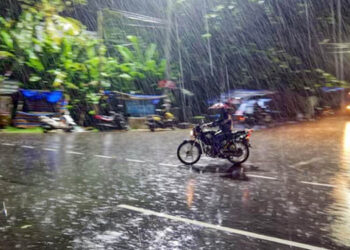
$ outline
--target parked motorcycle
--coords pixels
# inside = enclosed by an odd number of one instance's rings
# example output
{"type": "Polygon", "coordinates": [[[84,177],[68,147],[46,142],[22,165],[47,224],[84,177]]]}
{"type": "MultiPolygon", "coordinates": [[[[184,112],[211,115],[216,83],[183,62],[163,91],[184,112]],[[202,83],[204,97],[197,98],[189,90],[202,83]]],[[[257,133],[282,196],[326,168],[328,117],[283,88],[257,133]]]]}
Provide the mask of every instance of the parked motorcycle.
{"type": "Polygon", "coordinates": [[[252,131],[253,130],[244,130],[233,132],[229,135],[226,138],[222,143],[221,148],[218,153],[214,153],[213,146],[214,144],[213,139],[215,135],[216,131],[208,130],[209,124],[204,124],[195,126],[191,132],[191,140],[184,140],[179,146],[177,151],[177,155],[179,160],[186,165],[192,165],[196,163],[200,160],[202,153],[210,157],[217,158],[215,157],[226,159],[233,163],[243,163],[248,159],[249,155],[249,149],[250,145],[249,141],[252,131]]]}
{"type": "Polygon", "coordinates": [[[109,116],[101,115],[94,115],[94,126],[98,129],[102,131],[106,130],[110,130],[117,129],[126,130],[128,129],[126,120],[125,119],[123,114],[118,112],[110,111],[109,113],[110,115],[109,116]]]}
{"type": "Polygon", "coordinates": [[[256,125],[262,125],[266,126],[272,123],[274,119],[274,116],[280,115],[279,112],[274,111],[276,112],[270,111],[267,107],[268,103],[272,100],[264,98],[266,99],[254,100],[249,100],[241,104],[241,105],[236,112],[235,115],[238,122],[243,124],[248,127],[252,127],[256,125]],[[260,102],[260,106],[259,104],[258,102],[260,102]]]}
{"type": "Polygon", "coordinates": [[[175,118],[173,114],[171,113],[166,111],[162,111],[158,110],[158,112],[161,112],[161,115],[151,115],[147,117],[147,119],[146,123],[151,131],[154,132],[156,128],[168,128],[175,129],[175,118]]]}
{"type": "Polygon", "coordinates": [[[70,116],[66,114],[59,118],[51,118],[47,116],[40,116],[39,119],[40,123],[41,121],[41,126],[44,130],[44,132],[47,132],[52,130],[56,130],[60,129],[66,132],[72,132],[77,125],[74,121],[70,116]]]}
{"type": "Polygon", "coordinates": [[[256,125],[263,125],[265,126],[271,124],[273,120],[272,117],[272,116],[268,111],[264,110],[265,111],[255,112],[252,114],[248,114],[244,115],[244,120],[245,124],[249,127],[252,127],[256,125]]]}

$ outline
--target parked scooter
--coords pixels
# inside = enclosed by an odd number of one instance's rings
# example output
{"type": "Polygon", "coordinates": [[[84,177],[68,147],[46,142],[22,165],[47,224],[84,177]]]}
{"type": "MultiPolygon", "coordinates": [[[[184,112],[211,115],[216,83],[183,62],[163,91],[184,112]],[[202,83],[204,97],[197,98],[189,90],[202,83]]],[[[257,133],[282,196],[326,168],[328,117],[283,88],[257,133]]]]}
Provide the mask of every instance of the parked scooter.
{"type": "Polygon", "coordinates": [[[175,129],[175,118],[173,114],[167,111],[159,110],[156,111],[160,112],[160,115],[151,115],[147,117],[147,121],[146,123],[151,131],[154,132],[156,128],[168,128],[175,129]]]}
{"type": "Polygon", "coordinates": [[[128,130],[127,123],[125,119],[123,114],[119,112],[110,111],[109,113],[110,115],[109,116],[103,115],[95,115],[94,118],[94,126],[98,129],[102,131],[107,130],[119,129],[120,130],[128,130]]]}
{"type": "Polygon", "coordinates": [[[261,106],[256,105],[255,107],[254,105],[254,112],[251,114],[246,114],[244,117],[244,121],[247,126],[248,124],[248,127],[252,127],[256,125],[269,125],[273,121],[271,113],[265,109],[260,107],[261,106]]]}
{"type": "Polygon", "coordinates": [[[39,119],[40,123],[41,121],[41,126],[44,130],[45,133],[52,130],[58,130],[60,129],[66,132],[72,132],[77,125],[74,121],[70,115],[66,114],[59,118],[51,118],[47,116],[40,116],[39,119]]]}
{"type": "Polygon", "coordinates": [[[331,116],[335,114],[335,111],[329,106],[319,106],[315,108],[315,117],[318,118],[326,116],[331,116]]]}

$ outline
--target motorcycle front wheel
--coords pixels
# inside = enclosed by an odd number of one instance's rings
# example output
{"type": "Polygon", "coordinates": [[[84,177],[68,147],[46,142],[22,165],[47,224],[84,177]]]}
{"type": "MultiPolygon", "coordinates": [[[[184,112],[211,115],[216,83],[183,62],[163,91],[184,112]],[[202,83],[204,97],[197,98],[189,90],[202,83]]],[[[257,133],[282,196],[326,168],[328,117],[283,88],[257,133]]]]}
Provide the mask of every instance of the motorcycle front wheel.
{"type": "Polygon", "coordinates": [[[149,125],[149,128],[151,132],[155,132],[155,126],[153,125],[149,125]]]}
{"type": "Polygon", "coordinates": [[[249,147],[245,144],[241,142],[233,142],[229,147],[230,152],[231,150],[231,154],[227,159],[232,163],[236,163],[240,164],[244,162],[248,159],[249,155],[249,147]]]}
{"type": "Polygon", "coordinates": [[[184,141],[183,143],[179,145],[177,152],[178,159],[184,164],[187,165],[192,165],[198,162],[201,156],[201,150],[199,145],[193,141],[184,141]]]}

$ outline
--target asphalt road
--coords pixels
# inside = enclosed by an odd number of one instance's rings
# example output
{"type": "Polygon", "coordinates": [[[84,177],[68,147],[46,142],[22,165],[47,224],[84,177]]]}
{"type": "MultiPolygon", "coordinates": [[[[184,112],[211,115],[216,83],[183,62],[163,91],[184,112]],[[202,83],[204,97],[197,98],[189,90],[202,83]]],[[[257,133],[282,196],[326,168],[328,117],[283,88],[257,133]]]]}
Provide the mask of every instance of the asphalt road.
{"type": "Polygon", "coordinates": [[[287,125],[280,127],[253,132],[251,156],[243,168],[248,178],[233,178],[231,172],[238,170],[225,160],[203,158],[193,167],[182,166],[176,156],[176,148],[189,134],[188,130],[148,132],[83,133],[77,134],[0,134],[0,249],[175,249],[316,249],[320,248],[335,249],[350,249],[350,117],[333,117],[314,122],[287,125]]]}

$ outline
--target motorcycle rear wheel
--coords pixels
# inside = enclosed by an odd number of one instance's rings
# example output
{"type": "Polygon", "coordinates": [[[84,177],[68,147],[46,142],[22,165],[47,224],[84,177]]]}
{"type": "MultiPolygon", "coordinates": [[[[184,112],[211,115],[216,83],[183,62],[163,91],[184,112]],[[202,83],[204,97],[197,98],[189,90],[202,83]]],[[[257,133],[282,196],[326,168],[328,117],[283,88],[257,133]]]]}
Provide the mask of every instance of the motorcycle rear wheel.
{"type": "Polygon", "coordinates": [[[249,147],[245,144],[241,142],[235,142],[230,145],[229,148],[234,147],[235,152],[234,155],[230,156],[227,158],[231,163],[240,164],[244,162],[248,159],[249,155],[249,147]]]}
{"type": "Polygon", "coordinates": [[[197,144],[192,141],[185,141],[179,145],[177,152],[178,159],[184,164],[187,165],[192,165],[198,162],[201,156],[201,150],[198,144],[197,144]]]}

